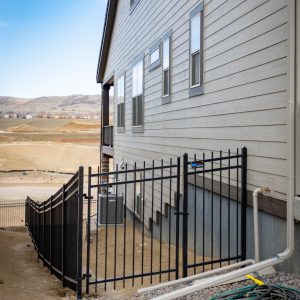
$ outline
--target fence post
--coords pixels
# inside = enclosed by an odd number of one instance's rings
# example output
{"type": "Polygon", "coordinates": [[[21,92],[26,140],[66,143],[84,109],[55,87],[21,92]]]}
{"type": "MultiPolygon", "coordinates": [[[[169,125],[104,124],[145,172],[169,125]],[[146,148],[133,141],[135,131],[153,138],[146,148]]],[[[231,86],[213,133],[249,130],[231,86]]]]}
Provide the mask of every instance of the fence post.
{"type": "Polygon", "coordinates": [[[180,157],[178,157],[177,160],[177,184],[176,203],[176,271],[175,275],[177,280],[179,277],[179,223],[180,219],[179,219],[180,203],[180,184],[181,180],[180,175],[180,167],[181,169],[180,161],[180,157]]]}
{"type": "Polygon", "coordinates": [[[241,195],[242,199],[241,200],[241,256],[242,260],[246,260],[246,239],[247,211],[247,161],[247,148],[243,146],[242,151],[242,167],[241,186],[241,190],[242,188],[241,195]]]}
{"type": "Polygon", "coordinates": [[[61,210],[62,216],[62,242],[61,240],[62,246],[62,252],[61,256],[62,262],[61,260],[62,272],[62,286],[65,287],[65,279],[64,281],[65,275],[65,266],[64,262],[65,254],[65,217],[65,183],[62,188],[62,207],[61,205],[62,212],[61,210]]]}
{"type": "Polygon", "coordinates": [[[43,266],[45,266],[45,251],[46,253],[45,248],[45,200],[43,203],[43,266]]]}
{"type": "Polygon", "coordinates": [[[183,225],[182,230],[183,230],[182,235],[182,253],[183,273],[183,277],[187,277],[188,272],[188,263],[187,259],[188,253],[187,254],[188,244],[188,193],[188,155],[186,152],[183,156],[183,210],[182,214],[183,218],[182,225],[183,225]]]}
{"type": "Polygon", "coordinates": [[[49,224],[50,232],[50,272],[52,275],[52,202],[53,198],[51,195],[50,200],[50,220],[49,224]]]}
{"type": "Polygon", "coordinates": [[[86,233],[87,237],[86,236],[87,244],[87,253],[86,272],[86,294],[89,294],[89,282],[90,276],[89,278],[90,270],[90,228],[90,209],[91,191],[91,167],[89,167],[88,170],[88,195],[87,199],[88,203],[87,212],[87,229],[86,233]]]}
{"type": "Polygon", "coordinates": [[[78,219],[77,230],[77,299],[82,299],[82,235],[83,203],[83,187],[84,173],[84,169],[81,165],[79,168],[78,193],[78,205],[77,210],[78,214],[77,221],[78,219]]]}

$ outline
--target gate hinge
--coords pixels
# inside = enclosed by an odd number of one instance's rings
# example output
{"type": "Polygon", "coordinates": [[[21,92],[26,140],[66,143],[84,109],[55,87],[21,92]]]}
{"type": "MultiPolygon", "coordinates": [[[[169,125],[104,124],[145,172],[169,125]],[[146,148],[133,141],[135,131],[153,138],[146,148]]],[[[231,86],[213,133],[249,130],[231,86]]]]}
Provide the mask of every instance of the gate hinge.
{"type": "Polygon", "coordinates": [[[84,199],[88,199],[87,200],[91,199],[91,200],[95,198],[92,196],[88,196],[87,194],[83,194],[84,199]]]}

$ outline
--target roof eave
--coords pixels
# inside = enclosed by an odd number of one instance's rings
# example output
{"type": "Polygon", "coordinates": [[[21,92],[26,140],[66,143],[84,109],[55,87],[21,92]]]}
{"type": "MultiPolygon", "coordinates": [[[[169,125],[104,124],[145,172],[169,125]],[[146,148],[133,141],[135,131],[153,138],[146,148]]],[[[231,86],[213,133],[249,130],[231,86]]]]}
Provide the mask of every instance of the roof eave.
{"type": "Polygon", "coordinates": [[[107,5],[105,19],[102,38],[99,56],[98,63],[96,79],[97,83],[103,83],[103,78],[105,70],[110,44],[113,28],[118,0],[108,0],[107,5]]]}

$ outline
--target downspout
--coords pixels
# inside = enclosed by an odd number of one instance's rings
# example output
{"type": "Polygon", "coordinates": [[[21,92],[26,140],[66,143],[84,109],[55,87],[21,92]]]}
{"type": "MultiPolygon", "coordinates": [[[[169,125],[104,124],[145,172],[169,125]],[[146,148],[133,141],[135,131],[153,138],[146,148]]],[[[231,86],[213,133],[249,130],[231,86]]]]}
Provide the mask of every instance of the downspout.
{"type": "Polygon", "coordinates": [[[279,264],[290,258],[294,251],[294,225],[293,206],[295,194],[295,53],[295,42],[296,8],[296,0],[289,0],[288,4],[289,26],[289,52],[288,75],[289,86],[288,101],[288,134],[287,139],[288,155],[287,159],[288,163],[288,167],[287,182],[288,186],[287,195],[287,246],[285,250],[274,257],[244,268],[213,277],[208,281],[200,282],[158,297],[154,299],[161,300],[166,300],[173,299],[193,293],[205,288],[208,288],[218,284],[224,283],[236,278],[242,276],[279,264]]]}

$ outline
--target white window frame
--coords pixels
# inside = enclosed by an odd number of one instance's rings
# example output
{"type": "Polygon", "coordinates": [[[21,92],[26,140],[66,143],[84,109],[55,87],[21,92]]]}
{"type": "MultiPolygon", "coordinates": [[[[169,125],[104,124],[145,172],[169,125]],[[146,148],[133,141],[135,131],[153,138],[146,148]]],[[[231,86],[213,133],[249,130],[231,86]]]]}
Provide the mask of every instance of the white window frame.
{"type": "Polygon", "coordinates": [[[117,100],[117,127],[119,131],[125,128],[125,73],[121,74],[123,75],[120,75],[117,81],[117,96],[116,94],[117,100]],[[122,104],[123,104],[123,126],[119,126],[119,105],[122,104]]]}
{"type": "MultiPolygon", "coordinates": [[[[143,182],[136,182],[135,185],[135,200],[134,198],[135,203],[134,204],[135,208],[134,212],[136,217],[138,217],[140,219],[143,213],[143,201],[144,201],[143,197],[144,197],[143,191],[144,185],[143,187],[143,182]],[[138,198],[137,189],[137,185],[141,186],[140,187],[140,192],[139,196],[140,202],[140,215],[137,211],[137,204],[138,198]]],[[[141,172],[137,172],[135,176],[135,179],[138,180],[142,180],[143,178],[143,174],[141,172]]]]}
{"type": "MultiPolygon", "coordinates": [[[[142,54],[134,60],[132,67],[132,128],[133,132],[143,132],[144,118],[144,54],[142,54]],[[139,115],[136,111],[134,113],[134,97],[136,102],[138,102],[138,97],[141,97],[141,115],[140,117],[141,123],[134,123],[134,114],[136,113],[135,117],[137,121],[137,119],[139,115]],[[142,78],[138,79],[139,75],[142,78]]],[[[135,109],[138,110],[138,108],[135,109]]]]}
{"type": "Polygon", "coordinates": [[[163,36],[162,41],[162,100],[163,104],[168,103],[170,102],[171,88],[171,39],[172,31],[169,31],[163,36]],[[166,65],[164,60],[165,42],[168,41],[168,64],[166,65]],[[165,71],[168,71],[168,94],[164,94],[165,80],[165,71]]]}
{"type": "Polygon", "coordinates": [[[202,2],[195,8],[191,11],[190,16],[189,24],[190,30],[190,39],[189,60],[190,60],[189,83],[190,88],[189,89],[189,96],[191,97],[203,94],[203,11],[204,7],[202,2]],[[200,26],[199,35],[200,33],[199,39],[200,43],[199,48],[193,49],[192,48],[192,23],[194,19],[199,17],[200,19],[200,26]],[[199,69],[200,67],[199,74],[199,83],[195,84],[194,85],[192,81],[193,75],[193,57],[196,53],[200,55],[199,69]]]}
{"type": "Polygon", "coordinates": [[[151,71],[155,69],[161,65],[161,41],[159,40],[149,48],[149,71],[151,71]],[[152,56],[154,53],[158,53],[158,58],[152,61],[152,56]]]}

